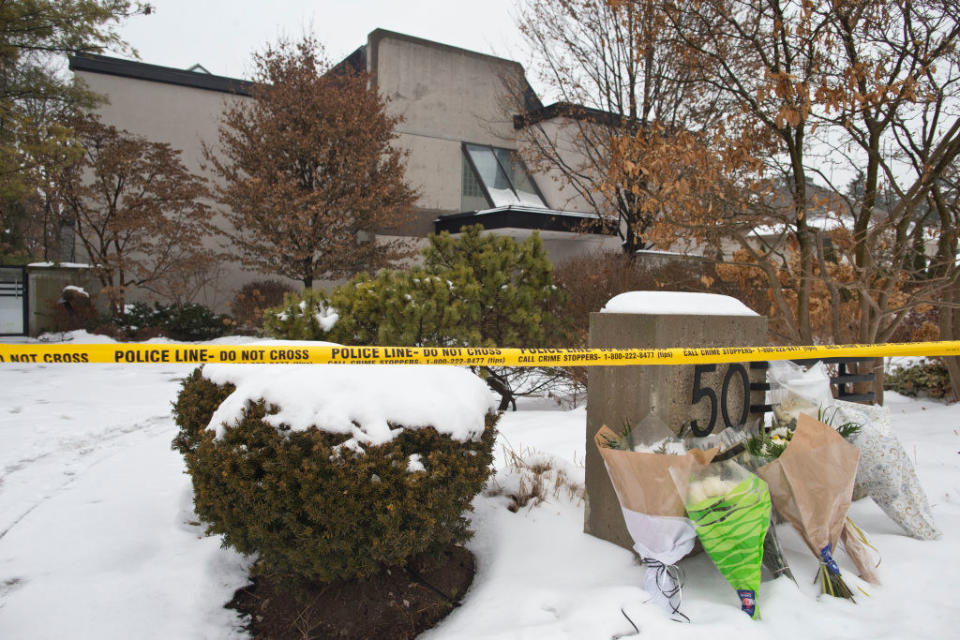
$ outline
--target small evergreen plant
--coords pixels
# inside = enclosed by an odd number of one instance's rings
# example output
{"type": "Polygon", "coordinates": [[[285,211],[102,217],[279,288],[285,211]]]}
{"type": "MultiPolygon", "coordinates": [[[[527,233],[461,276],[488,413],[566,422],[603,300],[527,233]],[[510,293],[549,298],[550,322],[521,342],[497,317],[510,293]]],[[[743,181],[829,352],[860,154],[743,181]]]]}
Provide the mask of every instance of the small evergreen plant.
{"type": "Polygon", "coordinates": [[[173,412],[180,431],[172,446],[183,453],[193,482],[195,511],[208,525],[207,533],[223,535],[224,543],[245,554],[259,554],[255,571],[284,574],[319,582],[369,576],[392,566],[403,566],[410,557],[467,540],[470,534],[464,514],[487,480],[491,463],[497,416],[489,413],[480,439],[460,442],[432,427],[412,429],[391,425],[402,430],[392,441],[357,452],[339,445],[348,437],[319,430],[293,431],[268,424],[263,418],[279,410],[261,401],[249,404],[235,424],[228,426],[219,440],[206,428],[215,410],[232,389],[212,383],[198,370],[185,380],[173,412]],[[424,470],[409,462],[415,454],[424,470]]]}
{"type": "Polygon", "coordinates": [[[119,333],[127,338],[143,338],[146,330],[154,330],[154,335],[160,334],[178,341],[201,341],[214,339],[225,335],[233,326],[233,322],[229,315],[215,313],[204,305],[194,303],[178,305],[155,302],[151,305],[139,302],[128,306],[124,311],[104,320],[108,324],[113,325],[119,333]]]}
{"type": "Polygon", "coordinates": [[[949,375],[946,365],[938,359],[925,359],[906,367],[898,367],[885,376],[883,385],[885,390],[891,390],[906,396],[926,395],[932,398],[941,398],[948,397],[951,392],[949,375]]]}

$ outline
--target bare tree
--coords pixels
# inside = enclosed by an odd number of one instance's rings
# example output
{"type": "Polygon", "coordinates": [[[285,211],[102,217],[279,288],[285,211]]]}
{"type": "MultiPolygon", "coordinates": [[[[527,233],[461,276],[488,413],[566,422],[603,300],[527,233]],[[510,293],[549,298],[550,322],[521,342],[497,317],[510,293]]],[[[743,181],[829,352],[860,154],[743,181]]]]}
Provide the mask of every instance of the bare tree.
{"type": "Polygon", "coordinates": [[[203,236],[209,232],[210,209],[200,201],[207,195],[204,179],[190,173],[179,159],[179,152],[164,143],[156,143],[103,124],[92,116],[75,123],[74,128],[83,146],[83,155],[80,161],[65,168],[57,175],[56,184],[66,212],[74,222],[77,237],[95,268],[115,313],[122,310],[126,292],[133,286],[157,291],[171,291],[187,276],[216,258],[202,247],[203,236]]]}
{"type": "Polygon", "coordinates": [[[797,0],[705,0],[667,5],[670,30],[682,44],[688,67],[698,69],[698,85],[718,90],[719,126],[703,130],[683,161],[697,170],[676,178],[667,162],[643,156],[640,142],[625,152],[636,174],[661,185],[673,178],[682,188],[669,190],[671,213],[660,223],[666,241],[722,235],[739,249],[739,258],[752,264],[771,292],[771,304],[789,341],[811,342],[815,339],[882,341],[893,335],[911,311],[938,297],[950,279],[930,279],[928,269],[915,269],[911,259],[919,245],[918,209],[960,152],[955,62],[958,27],[955,6],[944,2],[877,1],[814,3],[797,0]]]}
{"type": "Polygon", "coordinates": [[[520,7],[519,27],[534,58],[533,72],[548,94],[556,97],[557,102],[545,108],[531,100],[530,89],[524,84],[512,87],[511,94],[516,127],[521,130],[521,148],[527,160],[541,172],[555,174],[566,191],[580,197],[590,208],[613,220],[608,229],[618,234],[627,253],[649,246],[646,235],[658,217],[644,205],[644,183],[619,184],[610,180],[611,140],[618,135],[631,136],[653,124],[671,129],[704,125],[710,99],[691,84],[691,70],[686,68],[665,28],[667,20],[660,2],[607,2],[603,0],[527,0],[520,7]]]}

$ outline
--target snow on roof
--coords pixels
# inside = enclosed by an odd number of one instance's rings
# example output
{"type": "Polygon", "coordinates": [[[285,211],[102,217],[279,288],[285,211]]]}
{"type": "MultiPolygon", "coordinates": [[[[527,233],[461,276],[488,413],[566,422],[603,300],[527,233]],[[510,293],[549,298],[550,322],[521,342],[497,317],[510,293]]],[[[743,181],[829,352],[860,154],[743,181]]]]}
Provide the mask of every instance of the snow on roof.
{"type": "Polygon", "coordinates": [[[601,313],[643,314],[652,315],[709,315],[732,316],[755,316],[759,315],[734,297],[716,294],[666,291],[634,291],[620,294],[614,297],[607,302],[601,313]]]}
{"type": "Polygon", "coordinates": [[[320,430],[352,436],[343,446],[356,450],[359,445],[378,445],[393,439],[401,430],[389,428],[391,424],[413,429],[431,426],[459,441],[477,439],[483,431],[485,414],[494,409],[493,397],[484,381],[467,369],[421,365],[205,365],[202,375],[217,384],[231,383],[237,387],[215,412],[208,426],[221,438],[226,426],[234,424],[248,403],[261,399],[280,408],[279,412],[264,419],[273,426],[287,425],[294,431],[304,431],[315,425],[320,430]]]}
{"type": "Polygon", "coordinates": [[[27,266],[33,268],[45,268],[56,267],[67,268],[84,269],[91,268],[91,264],[81,263],[63,262],[57,263],[51,262],[36,262],[28,264],[27,266]]]}
{"type": "MultiPolygon", "coordinates": [[[[838,229],[853,229],[854,222],[852,218],[848,216],[839,217],[835,216],[812,215],[807,218],[807,226],[811,228],[826,232],[832,231],[838,229]]],[[[777,236],[793,229],[793,225],[781,224],[762,225],[753,228],[752,233],[756,236],[764,237],[771,236],[777,236]]]]}

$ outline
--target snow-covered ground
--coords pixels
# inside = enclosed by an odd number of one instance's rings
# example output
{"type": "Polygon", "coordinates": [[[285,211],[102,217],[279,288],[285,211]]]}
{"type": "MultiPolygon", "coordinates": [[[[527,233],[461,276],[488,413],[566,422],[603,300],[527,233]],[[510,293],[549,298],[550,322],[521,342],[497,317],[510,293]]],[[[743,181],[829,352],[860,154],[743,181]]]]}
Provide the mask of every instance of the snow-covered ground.
{"type": "MultiPolygon", "coordinates": [[[[175,432],[169,409],[189,365],[68,365],[0,364],[0,638],[243,638],[236,614],[221,607],[245,581],[246,560],[204,534],[192,511],[190,484],[179,455],[169,448],[175,432]]],[[[759,599],[763,620],[755,623],[740,612],[737,597],[703,554],[685,561],[684,609],[694,623],[673,623],[651,604],[641,586],[643,568],[635,564],[630,552],[582,534],[583,505],[563,491],[545,503],[511,512],[505,496],[485,495],[476,499],[471,546],[478,558],[478,575],[462,606],[423,638],[427,640],[517,638],[607,638],[633,630],[620,612],[621,606],[640,627],[642,637],[688,638],[950,638],[959,636],[953,616],[960,587],[960,407],[886,394],[898,435],[915,459],[944,539],[924,543],[905,536],[869,499],[854,504],[851,514],[882,554],[881,587],[862,585],[869,594],[852,603],[818,596],[812,583],[816,562],[788,524],[778,530],[800,587],[785,579],[763,584],[759,599]]],[[[559,466],[582,482],[585,409],[562,410],[544,402],[529,402],[500,421],[500,443],[516,451],[554,456],[559,466]]],[[[510,483],[502,450],[497,460],[501,482],[510,483]]],[[[852,582],[858,582],[841,553],[840,564],[852,582]]]]}

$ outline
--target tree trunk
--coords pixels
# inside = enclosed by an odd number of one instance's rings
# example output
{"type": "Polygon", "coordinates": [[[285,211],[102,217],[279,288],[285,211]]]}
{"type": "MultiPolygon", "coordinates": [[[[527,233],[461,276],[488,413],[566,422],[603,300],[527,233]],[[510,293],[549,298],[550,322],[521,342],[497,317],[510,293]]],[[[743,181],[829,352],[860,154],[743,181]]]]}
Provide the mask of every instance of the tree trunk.
{"type": "Polygon", "coordinates": [[[497,393],[502,397],[498,409],[500,413],[512,406],[513,411],[517,410],[515,397],[512,391],[503,379],[488,368],[484,366],[483,371],[487,374],[485,381],[490,389],[497,393]]]}
{"type": "MultiPolygon", "coordinates": [[[[940,338],[944,340],[955,340],[960,339],[960,310],[957,306],[960,302],[960,281],[956,281],[944,291],[942,304],[940,308],[939,320],[940,338]]],[[[943,360],[948,371],[954,400],[960,402],[960,356],[945,356],[943,360]]]]}
{"type": "Polygon", "coordinates": [[[885,358],[878,358],[873,361],[873,372],[875,375],[875,379],[873,385],[873,390],[875,397],[875,404],[882,406],[884,403],[884,386],[885,373],[884,368],[885,358]]]}

